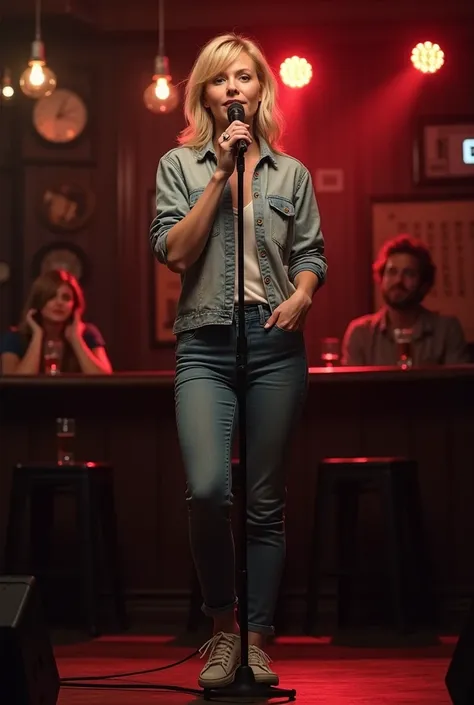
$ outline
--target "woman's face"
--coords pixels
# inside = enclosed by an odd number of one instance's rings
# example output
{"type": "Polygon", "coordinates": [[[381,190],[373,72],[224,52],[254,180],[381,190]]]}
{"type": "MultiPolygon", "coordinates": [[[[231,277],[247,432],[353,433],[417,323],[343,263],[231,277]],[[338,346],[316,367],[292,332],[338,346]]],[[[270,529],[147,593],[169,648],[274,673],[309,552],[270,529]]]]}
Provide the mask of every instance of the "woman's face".
{"type": "Polygon", "coordinates": [[[47,302],[41,311],[42,318],[45,321],[56,324],[65,324],[72,315],[74,307],[74,299],[72,289],[66,284],[61,284],[56,291],[56,295],[47,302]]]}
{"type": "Polygon", "coordinates": [[[261,97],[261,88],[254,62],[246,52],[242,51],[237,59],[224,71],[219,74],[206,85],[203,97],[204,106],[210,109],[215,120],[216,126],[219,131],[225,129],[229,123],[227,115],[227,110],[230,104],[237,101],[243,105],[245,113],[245,122],[251,125],[258,108],[261,97]]]}

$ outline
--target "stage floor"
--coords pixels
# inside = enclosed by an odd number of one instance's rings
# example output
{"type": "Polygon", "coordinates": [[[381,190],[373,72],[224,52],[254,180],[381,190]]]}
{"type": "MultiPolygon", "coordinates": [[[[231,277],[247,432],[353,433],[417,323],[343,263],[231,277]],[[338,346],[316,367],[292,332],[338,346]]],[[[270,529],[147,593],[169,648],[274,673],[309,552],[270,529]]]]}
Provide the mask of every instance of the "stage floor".
{"type": "MultiPolygon", "coordinates": [[[[456,638],[443,638],[438,644],[431,646],[378,648],[334,645],[328,638],[284,637],[276,640],[268,649],[280,678],[280,687],[297,689],[296,702],[304,705],[449,705],[451,701],[444,685],[444,679],[456,638]]],[[[54,646],[59,673],[62,678],[153,669],[182,659],[194,651],[192,646],[177,645],[173,637],[118,635],[54,646]]],[[[155,703],[170,705],[195,702],[200,699],[194,695],[160,691],[85,690],[61,687],[58,705],[144,705],[155,703]]],[[[182,665],[156,673],[107,681],[111,684],[134,683],[169,684],[197,689],[196,678],[203,663],[197,656],[182,665]]]]}

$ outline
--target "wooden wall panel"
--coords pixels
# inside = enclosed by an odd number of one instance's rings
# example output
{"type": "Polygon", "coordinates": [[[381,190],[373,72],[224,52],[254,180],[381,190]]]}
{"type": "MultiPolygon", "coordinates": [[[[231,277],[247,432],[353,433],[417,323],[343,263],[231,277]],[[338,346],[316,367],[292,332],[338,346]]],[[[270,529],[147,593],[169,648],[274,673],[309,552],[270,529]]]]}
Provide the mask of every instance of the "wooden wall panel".
{"type": "MultiPolygon", "coordinates": [[[[376,23],[354,32],[341,25],[285,28],[284,33],[272,28],[247,28],[247,33],[257,37],[276,71],[284,57],[298,51],[312,62],[315,76],[309,87],[298,92],[279,86],[287,125],[284,141],[287,150],[306,164],[313,176],[318,168],[339,168],[345,173],[343,193],[318,193],[329,262],[328,282],[315,299],[307,321],[306,336],[310,366],[319,363],[320,339],[328,335],[342,337],[349,320],[372,309],[370,206],[371,197],[454,193],[453,188],[429,189],[414,186],[412,175],[412,148],[419,118],[424,115],[467,114],[474,113],[474,94],[466,89],[464,77],[474,72],[474,58],[469,46],[472,27],[448,25],[433,28],[449,53],[449,61],[437,76],[426,77],[416,74],[409,64],[409,51],[417,35],[416,24],[405,30],[396,25],[389,30],[376,23]]],[[[73,239],[85,243],[94,271],[87,288],[88,315],[104,331],[115,369],[173,369],[174,361],[173,346],[152,346],[151,257],[148,238],[149,219],[149,190],[154,188],[156,169],[160,157],[173,146],[185,122],[181,110],[165,116],[152,115],[143,105],[142,93],[151,80],[156,43],[154,33],[120,35],[89,34],[85,53],[86,28],[70,22],[62,32],[52,24],[47,56],[63,87],[73,86],[90,98],[94,160],[87,166],[73,149],[66,167],[52,149],[48,151],[48,163],[41,167],[30,160],[47,159],[43,150],[39,156],[31,132],[31,102],[19,95],[22,155],[15,165],[21,171],[15,184],[16,227],[13,241],[21,252],[13,276],[22,295],[29,283],[29,259],[40,241],[49,237],[35,219],[35,197],[44,179],[70,168],[70,175],[91,182],[98,196],[94,222],[73,239]]],[[[183,85],[199,46],[225,26],[212,30],[168,31],[167,46],[173,79],[183,93],[183,85]]],[[[15,319],[22,303],[19,296],[10,300],[10,318],[15,319]]],[[[21,65],[12,35],[8,40],[17,66],[21,65]]]]}

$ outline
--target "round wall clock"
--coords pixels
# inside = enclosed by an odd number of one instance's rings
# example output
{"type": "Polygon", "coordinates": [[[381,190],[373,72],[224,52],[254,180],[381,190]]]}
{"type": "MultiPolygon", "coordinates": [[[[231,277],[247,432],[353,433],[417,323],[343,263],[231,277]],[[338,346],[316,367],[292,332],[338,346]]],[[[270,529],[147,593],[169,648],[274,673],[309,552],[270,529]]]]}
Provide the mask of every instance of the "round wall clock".
{"type": "Polygon", "coordinates": [[[88,111],[83,99],[74,91],[66,89],[57,89],[50,95],[37,100],[33,112],[33,124],[38,134],[46,141],[56,144],[67,144],[78,138],[84,130],[88,119],[88,111]]]}
{"type": "Polygon", "coordinates": [[[80,229],[86,225],[94,212],[95,196],[89,188],[75,184],[59,183],[46,188],[41,195],[40,207],[41,217],[50,230],[62,232],[72,232],[80,229]]]}
{"type": "Polygon", "coordinates": [[[89,271],[89,262],[83,250],[76,245],[65,242],[54,242],[40,248],[36,253],[33,259],[32,268],[32,274],[34,278],[43,274],[53,269],[62,269],[67,271],[74,275],[78,281],[84,282],[88,275],[89,271]]]}

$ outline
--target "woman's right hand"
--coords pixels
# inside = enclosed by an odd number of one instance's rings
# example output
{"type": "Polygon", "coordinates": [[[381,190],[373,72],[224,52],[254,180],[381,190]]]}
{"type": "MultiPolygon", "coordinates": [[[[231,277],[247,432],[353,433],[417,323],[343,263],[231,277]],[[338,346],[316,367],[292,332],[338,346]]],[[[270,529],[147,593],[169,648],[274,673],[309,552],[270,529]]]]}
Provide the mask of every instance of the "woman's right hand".
{"type": "Polygon", "coordinates": [[[233,172],[235,168],[235,152],[234,148],[236,143],[243,138],[249,146],[252,142],[248,124],[238,121],[233,121],[218,138],[217,169],[224,173],[226,176],[230,176],[233,172]],[[228,139],[223,138],[228,135],[228,139]]]}
{"type": "Polygon", "coordinates": [[[34,317],[37,313],[37,309],[30,309],[26,315],[26,321],[33,335],[42,335],[43,331],[41,326],[34,317]]]}

